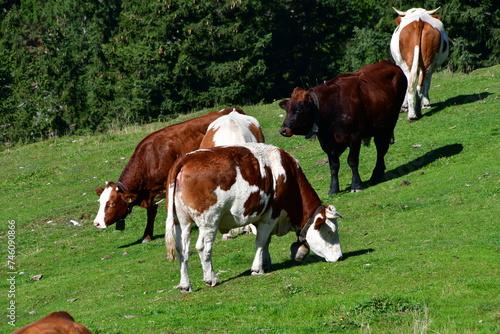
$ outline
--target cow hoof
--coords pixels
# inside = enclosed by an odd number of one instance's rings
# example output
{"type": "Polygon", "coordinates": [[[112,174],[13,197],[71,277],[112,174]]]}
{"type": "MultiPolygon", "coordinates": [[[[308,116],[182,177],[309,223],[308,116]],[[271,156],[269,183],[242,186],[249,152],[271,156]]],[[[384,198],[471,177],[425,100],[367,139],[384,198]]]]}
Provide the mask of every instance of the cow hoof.
{"type": "Polygon", "coordinates": [[[430,104],[425,104],[427,105],[422,105],[422,109],[430,109],[431,108],[430,104]]]}
{"type": "Polygon", "coordinates": [[[210,287],[214,287],[220,284],[220,281],[216,278],[217,279],[209,280],[204,280],[205,284],[210,287]]]}
{"type": "Polygon", "coordinates": [[[152,240],[151,236],[145,236],[147,237],[143,237],[142,242],[142,243],[146,243],[151,241],[152,240]]]}
{"type": "Polygon", "coordinates": [[[191,286],[185,287],[187,286],[177,285],[173,287],[175,288],[173,289],[180,289],[182,294],[192,292],[192,288],[191,286]]]}
{"type": "Polygon", "coordinates": [[[351,189],[351,193],[355,193],[360,192],[364,189],[360,188],[358,189],[351,189]]]}

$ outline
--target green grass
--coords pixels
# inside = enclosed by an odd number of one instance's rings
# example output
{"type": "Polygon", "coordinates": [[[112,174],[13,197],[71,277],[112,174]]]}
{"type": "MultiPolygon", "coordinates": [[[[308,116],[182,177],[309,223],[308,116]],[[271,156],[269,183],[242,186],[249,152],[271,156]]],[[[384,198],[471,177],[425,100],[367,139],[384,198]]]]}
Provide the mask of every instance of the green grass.
{"type": "MultiPolygon", "coordinates": [[[[274,270],[268,275],[254,276],[249,275],[254,251],[253,236],[244,235],[227,242],[217,241],[214,247],[214,267],[223,283],[215,288],[206,287],[201,281],[202,271],[197,254],[191,257],[190,274],[196,292],[183,295],[171,288],[180,281],[178,263],[166,261],[163,237],[166,213],[159,209],[153,242],[136,244],[144,229],[146,217],[145,209],[135,208],[124,231],[94,229],[92,222],[98,207],[94,190],[107,180],[116,181],[138,142],[147,134],[171,123],[160,123],[132,127],[104,135],[59,138],[0,152],[1,216],[0,253],[5,260],[8,255],[8,221],[16,221],[16,329],[56,310],[66,310],[95,333],[344,333],[500,333],[500,234],[499,213],[500,161],[499,157],[500,65],[464,75],[444,72],[435,74],[431,91],[432,108],[425,111],[422,119],[409,125],[403,113],[396,127],[396,141],[387,154],[387,181],[358,193],[349,193],[350,172],[343,154],[340,179],[342,193],[328,197],[329,165],[315,163],[326,157],[316,141],[308,141],[301,137],[283,138],[277,132],[282,120],[277,104],[243,107],[247,113],[258,118],[263,127],[267,142],[284,148],[297,157],[314,188],[326,203],[335,205],[344,218],[340,220],[340,237],[346,261],[326,264],[311,254],[302,266],[290,261],[289,246],[294,240],[294,234],[274,238],[270,247],[274,270]],[[44,275],[38,282],[29,279],[38,274],[44,275]],[[77,220],[82,226],[71,226],[70,220],[77,220]]],[[[4,274],[0,283],[2,293],[0,333],[7,333],[15,329],[8,324],[8,267],[4,266],[4,274]]],[[[364,181],[368,180],[375,162],[374,144],[361,150],[360,172],[364,181]]],[[[184,120],[206,111],[180,117],[184,120]]]]}

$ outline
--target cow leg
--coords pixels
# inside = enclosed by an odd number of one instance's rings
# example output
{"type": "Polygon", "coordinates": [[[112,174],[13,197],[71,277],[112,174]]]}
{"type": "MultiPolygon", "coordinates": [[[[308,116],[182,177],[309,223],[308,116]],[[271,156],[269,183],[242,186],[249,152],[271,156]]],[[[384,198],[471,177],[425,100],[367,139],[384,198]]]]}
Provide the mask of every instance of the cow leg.
{"type": "Polygon", "coordinates": [[[432,68],[429,68],[424,78],[422,88],[422,99],[421,104],[423,109],[429,109],[430,107],[429,89],[430,89],[432,74],[432,68]]]}
{"type": "Polygon", "coordinates": [[[340,191],[338,176],[339,171],[340,167],[340,160],[339,158],[341,154],[345,151],[345,147],[342,149],[337,149],[328,155],[331,177],[330,189],[329,190],[328,195],[333,195],[331,194],[339,193],[340,191]]]}
{"type": "Polygon", "coordinates": [[[147,224],[142,239],[142,243],[145,243],[151,241],[153,236],[154,224],[158,209],[158,205],[152,205],[147,208],[147,224]]]}
{"type": "Polygon", "coordinates": [[[182,293],[188,292],[192,292],[192,288],[188,273],[188,264],[190,244],[190,234],[191,224],[175,224],[176,248],[180,265],[180,271],[181,277],[179,285],[178,285],[173,288],[181,289],[182,293]]]}
{"type": "Polygon", "coordinates": [[[357,141],[352,142],[350,148],[348,158],[348,164],[351,169],[352,173],[351,192],[357,192],[363,189],[361,184],[362,182],[359,173],[358,169],[359,163],[359,158],[361,143],[358,139],[357,141]]]}
{"type": "Polygon", "coordinates": [[[204,273],[204,277],[203,281],[209,286],[215,286],[219,284],[219,280],[215,274],[213,270],[211,258],[212,258],[212,250],[216,235],[216,230],[211,231],[204,228],[200,228],[199,232],[199,236],[196,244],[196,248],[198,252],[204,273]]]}
{"type": "Polygon", "coordinates": [[[270,271],[271,267],[271,259],[269,251],[269,245],[271,237],[272,226],[264,223],[260,223],[257,228],[256,243],[256,251],[254,260],[252,266],[251,270],[253,275],[258,275],[263,274],[270,271]]]}
{"type": "Polygon", "coordinates": [[[386,168],[385,163],[385,156],[388,150],[391,139],[392,133],[391,136],[380,136],[374,137],[374,141],[377,151],[377,155],[376,164],[371,176],[370,181],[370,185],[375,185],[381,182],[386,168]]]}

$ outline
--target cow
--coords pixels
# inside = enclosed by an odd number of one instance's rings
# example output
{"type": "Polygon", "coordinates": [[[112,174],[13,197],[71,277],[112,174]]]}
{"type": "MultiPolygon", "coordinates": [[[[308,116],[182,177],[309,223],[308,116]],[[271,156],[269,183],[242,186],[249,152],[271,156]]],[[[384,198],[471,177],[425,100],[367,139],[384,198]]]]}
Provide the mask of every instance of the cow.
{"type": "MultiPolygon", "coordinates": [[[[258,120],[251,116],[241,114],[237,112],[231,112],[230,114],[220,117],[210,124],[206,134],[200,145],[200,149],[212,148],[216,146],[237,145],[251,142],[260,143],[264,143],[264,136],[258,120]]],[[[244,227],[230,230],[228,233],[223,234],[222,241],[232,239],[232,234],[240,232],[252,232],[256,234],[255,228],[251,224],[244,227]]]]}
{"type": "Polygon", "coordinates": [[[238,113],[244,114],[242,109],[234,107],[208,113],[199,117],[163,128],[148,135],[139,143],[117,182],[106,182],[105,188],[99,187],[95,191],[99,198],[100,206],[93,225],[99,228],[105,228],[119,221],[123,221],[131,211],[133,207],[138,205],[147,209],[147,224],[141,240],[145,242],[150,241],[153,235],[154,221],[157,214],[158,204],[165,196],[165,184],[171,166],[177,158],[187,153],[198,149],[210,124],[215,120],[234,111],[238,113]]]}
{"type": "Polygon", "coordinates": [[[433,15],[440,7],[430,11],[420,8],[413,8],[405,12],[400,11],[393,7],[393,8],[399,16],[394,20],[397,26],[392,36],[390,47],[392,56],[397,65],[403,69],[408,81],[407,93],[403,108],[408,110],[408,121],[411,122],[422,117],[421,108],[430,108],[429,92],[431,81],[433,71],[444,62],[449,53],[449,41],[439,15],[433,15]]]}
{"type": "Polygon", "coordinates": [[[205,135],[202,140],[200,145],[200,149],[209,148],[217,146],[242,144],[250,142],[255,142],[264,143],[265,139],[260,125],[257,119],[251,116],[246,115],[233,111],[227,115],[220,117],[210,124],[205,135]]]}
{"type": "Polygon", "coordinates": [[[190,246],[190,231],[193,223],[198,226],[199,236],[196,245],[204,272],[204,282],[209,286],[215,286],[220,283],[213,270],[211,259],[213,245],[217,231],[226,232],[232,228],[253,224],[257,230],[255,243],[256,249],[255,257],[251,268],[252,274],[263,274],[271,269],[271,261],[269,246],[272,235],[282,236],[291,231],[298,232],[298,242],[329,262],[339,261],[342,257],[336,218],[341,217],[333,205],[324,206],[307,179],[295,158],[282,149],[264,143],[249,143],[241,146],[225,146],[192,152],[177,160],[169,173],[168,184],[168,212],[165,235],[168,259],[173,261],[177,249],[181,275],[180,284],[175,287],[184,292],[192,292],[192,287],[188,274],[188,261],[190,246]]]}
{"type": "Polygon", "coordinates": [[[388,61],[363,66],[358,72],[341,75],[307,91],[301,88],[295,88],[290,99],[281,101],[280,106],[286,110],[286,115],[280,130],[281,135],[288,137],[295,135],[305,135],[307,139],[316,135],[323,150],[327,154],[331,173],[331,179],[329,191],[330,195],[340,192],[338,177],[340,165],[339,157],[349,146],[348,164],[352,171],[351,191],[356,192],[362,190],[362,183],[358,170],[360,149],[362,140],[366,145],[373,136],[377,151],[377,160],[369,183],[373,185],[379,183],[382,179],[385,168],[384,157],[393,138],[393,133],[404,98],[407,85],[406,77],[400,68],[388,61]]]}
{"type": "Polygon", "coordinates": [[[93,334],[86,327],[74,321],[73,317],[68,313],[64,311],[60,311],[56,312],[52,312],[45,317],[28,325],[18,329],[12,332],[11,334],[93,334]]]}

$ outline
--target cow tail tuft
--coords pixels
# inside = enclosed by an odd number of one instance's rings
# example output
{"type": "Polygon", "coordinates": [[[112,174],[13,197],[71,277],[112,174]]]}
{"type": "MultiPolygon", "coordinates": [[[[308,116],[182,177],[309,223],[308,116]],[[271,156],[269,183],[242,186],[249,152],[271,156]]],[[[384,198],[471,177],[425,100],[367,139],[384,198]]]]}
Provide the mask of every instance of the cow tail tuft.
{"type": "Polygon", "coordinates": [[[170,261],[174,261],[176,258],[176,252],[175,217],[176,216],[175,209],[175,198],[176,178],[177,174],[176,172],[177,168],[175,168],[178,164],[174,164],[169,173],[167,193],[167,212],[166,229],[165,238],[167,254],[167,259],[170,261]]]}

